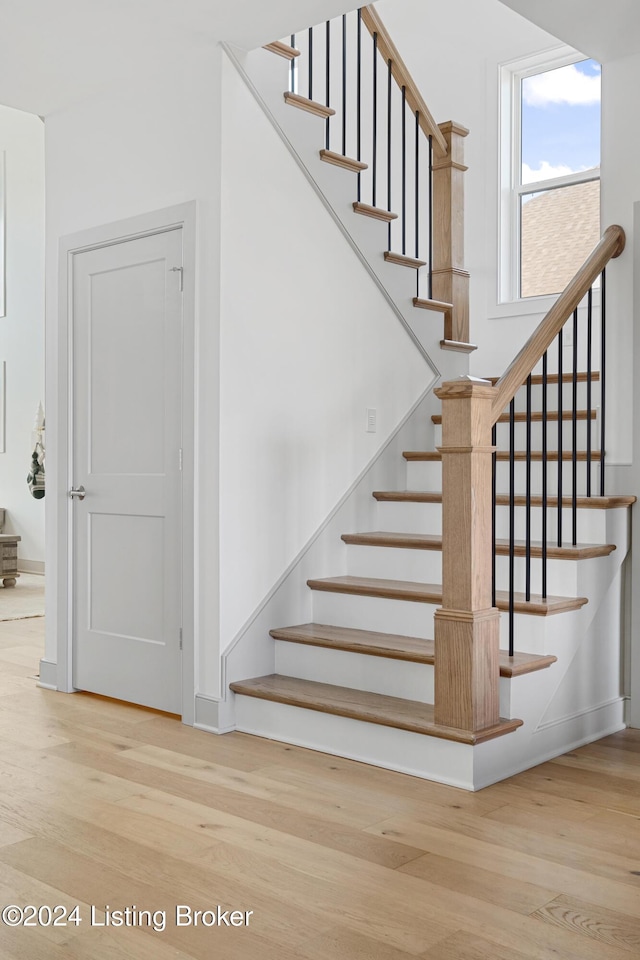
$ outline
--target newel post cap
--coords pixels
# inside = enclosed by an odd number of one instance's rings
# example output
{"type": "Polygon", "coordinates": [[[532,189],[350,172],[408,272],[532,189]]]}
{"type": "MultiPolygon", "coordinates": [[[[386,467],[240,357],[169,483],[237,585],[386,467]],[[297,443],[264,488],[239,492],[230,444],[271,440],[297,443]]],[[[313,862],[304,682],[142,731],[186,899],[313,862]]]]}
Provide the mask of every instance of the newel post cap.
{"type": "Polygon", "coordinates": [[[450,399],[459,399],[470,398],[485,399],[493,401],[497,391],[490,381],[468,375],[464,375],[454,380],[444,382],[439,388],[434,391],[436,396],[441,400],[450,399]]]}

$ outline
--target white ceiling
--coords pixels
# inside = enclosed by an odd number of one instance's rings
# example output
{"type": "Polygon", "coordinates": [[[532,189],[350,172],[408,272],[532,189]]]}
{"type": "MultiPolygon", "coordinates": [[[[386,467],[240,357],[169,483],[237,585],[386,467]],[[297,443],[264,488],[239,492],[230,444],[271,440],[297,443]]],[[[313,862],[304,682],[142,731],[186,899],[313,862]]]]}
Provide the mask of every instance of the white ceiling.
{"type": "MultiPolygon", "coordinates": [[[[351,0],[0,0],[0,103],[44,116],[61,110],[72,103],[92,97],[114,82],[126,82],[148,70],[158,70],[189,49],[210,47],[219,40],[228,40],[248,49],[347,11],[357,5],[351,0]]],[[[501,0],[509,7],[583,52],[603,60],[640,51],[640,0],[501,0]]]]}
{"type": "Polygon", "coordinates": [[[94,95],[114,81],[127,81],[147,69],[156,69],[186,50],[213,45],[217,40],[227,40],[249,49],[352,9],[356,4],[347,0],[0,0],[0,103],[45,116],[94,95]]]}
{"type": "Polygon", "coordinates": [[[640,52],[640,3],[636,0],[502,0],[503,3],[545,30],[584,53],[604,62],[640,52]]]}

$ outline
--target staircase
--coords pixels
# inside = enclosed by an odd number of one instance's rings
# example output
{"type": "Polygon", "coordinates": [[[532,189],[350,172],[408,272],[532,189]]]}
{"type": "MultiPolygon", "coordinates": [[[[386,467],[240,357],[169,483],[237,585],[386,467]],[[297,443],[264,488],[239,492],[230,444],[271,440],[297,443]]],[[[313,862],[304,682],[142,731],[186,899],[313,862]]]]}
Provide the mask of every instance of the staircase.
{"type": "MultiPolygon", "coordinates": [[[[604,481],[604,459],[597,442],[604,437],[599,412],[600,372],[592,368],[591,341],[588,368],[580,371],[576,346],[570,371],[562,352],[562,326],[595,279],[593,263],[554,316],[546,319],[504,376],[476,382],[464,377],[469,342],[466,282],[460,259],[431,236],[431,257],[406,244],[406,198],[401,199],[402,235],[393,234],[391,153],[387,162],[386,206],[378,205],[374,172],[372,203],[365,202],[362,179],[368,170],[359,138],[355,157],[348,155],[344,122],[341,153],[330,148],[329,126],[319,162],[358,176],[357,197],[351,203],[351,213],[382,222],[388,229],[388,248],[376,270],[414,271],[416,278],[412,309],[442,316],[444,330],[439,347],[455,353],[462,379],[443,388],[444,410],[431,416],[436,438],[431,449],[404,451],[406,482],[402,489],[373,491],[377,519],[372,529],[343,531],[343,566],[335,575],[306,579],[312,599],[312,621],[270,629],[273,673],[231,681],[237,730],[305,746],[474,790],[624,726],[620,641],[609,625],[622,617],[622,570],[629,547],[629,509],[636,497],[594,495],[604,481]],[[495,406],[495,456],[475,427],[495,406]],[[470,418],[468,431],[448,418],[460,397],[470,418]],[[548,348],[559,329],[558,373],[547,372],[548,348]],[[457,598],[454,579],[470,578],[468,607],[457,598]],[[457,480],[443,483],[444,455],[457,480]],[[451,440],[456,429],[469,438],[464,445],[451,440]],[[501,642],[499,654],[493,640],[499,622],[501,642]],[[451,299],[438,299],[436,289],[448,289],[451,299]],[[452,657],[461,661],[460,675],[451,669],[452,657]],[[463,477],[472,478],[464,496],[463,477]],[[457,696],[468,705],[457,709],[457,696]]],[[[452,123],[437,128],[417,91],[409,86],[404,65],[372,8],[364,8],[357,21],[371,28],[375,50],[382,48],[390,82],[402,76],[402,108],[411,97],[417,123],[429,131],[429,170],[446,169],[449,185],[464,173],[461,151],[466,129],[452,123]]],[[[284,91],[284,107],[303,111],[328,124],[336,113],[331,100],[332,70],[327,66],[325,104],[313,98],[311,73],[306,97],[292,88],[298,51],[293,41],[270,44],[262,56],[276,55],[289,63],[292,90],[284,91]]],[[[449,223],[461,198],[460,183],[446,193],[449,223]]],[[[618,239],[608,241],[603,263],[620,252],[618,239]]],[[[345,86],[337,112],[347,114],[345,86]]],[[[416,198],[421,192],[416,160],[416,198]]],[[[417,213],[410,229],[419,233],[417,213]]],[[[315,48],[310,34],[306,55],[315,48]]]]}

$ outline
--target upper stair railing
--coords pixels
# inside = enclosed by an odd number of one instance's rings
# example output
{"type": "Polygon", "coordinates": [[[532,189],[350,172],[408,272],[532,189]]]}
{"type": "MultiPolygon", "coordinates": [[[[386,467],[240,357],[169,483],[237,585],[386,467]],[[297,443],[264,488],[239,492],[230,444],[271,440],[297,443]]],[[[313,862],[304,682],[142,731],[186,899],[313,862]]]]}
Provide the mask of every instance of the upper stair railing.
{"type": "Polygon", "coordinates": [[[577,521],[579,466],[585,460],[585,496],[591,497],[595,488],[604,497],[605,433],[606,265],[624,251],[625,234],[620,226],[609,226],[596,247],[495,386],[486,381],[463,378],[443,384],[436,394],[442,399],[443,605],[435,614],[435,722],[477,731],[498,723],[498,694],[499,606],[509,613],[509,656],[514,656],[513,618],[519,602],[540,604],[542,610],[556,601],[547,594],[547,510],[554,508],[558,516],[553,538],[561,548],[564,542],[563,509],[570,509],[571,543],[577,544],[577,521]],[[509,590],[497,598],[495,586],[496,550],[495,535],[497,502],[509,505],[509,590]],[[542,393],[541,448],[534,460],[540,463],[542,497],[532,497],[532,389],[534,378],[542,393]],[[599,450],[592,447],[591,424],[595,417],[591,385],[600,380],[599,450]],[[509,460],[508,498],[496,491],[496,459],[509,460]],[[510,438],[508,452],[495,453],[496,424],[506,416],[510,438]],[[523,594],[515,592],[514,561],[517,549],[525,557],[523,594]],[[532,597],[531,562],[534,553],[541,557],[541,594],[532,597]],[[515,506],[525,506],[524,544],[516,544],[515,506]],[[524,460],[524,497],[515,496],[515,461],[524,460]],[[532,508],[541,507],[541,544],[532,543],[532,508]],[[594,285],[600,277],[600,331],[594,336],[594,285]],[[524,422],[525,451],[515,452],[515,421],[524,422]],[[523,385],[526,389],[525,412],[516,413],[514,397],[523,385]],[[578,411],[578,382],[586,382],[586,410],[578,411]],[[578,449],[578,422],[586,420],[585,451],[578,449]],[[557,435],[555,449],[549,449],[548,428],[555,420],[557,435]],[[549,466],[555,465],[555,495],[549,495],[549,466]],[[581,332],[578,311],[585,297],[586,324],[581,332]],[[549,386],[556,387],[557,407],[548,407],[549,386]],[[556,340],[555,371],[551,373],[549,351],[556,340]],[[563,328],[571,320],[570,335],[564,342],[563,328]],[[595,461],[599,476],[592,478],[592,465],[595,461]],[[569,461],[570,469],[563,475],[563,463],[569,461]],[[568,449],[563,442],[568,433],[571,437],[568,449]],[[563,432],[564,422],[569,421],[570,431],[563,432]]]}
{"type": "Polygon", "coordinates": [[[386,260],[417,270],[415,306],[453,305],[445,311],[444,345],[469,344],[468,274],[464,268],[464,140],[469,130],[452,122],[438,125],[373,5],[365,7],[290,37],[291,60],[289,102],[312,111],[326,119],[325,144],[321,159],[358,172],[357,199],[353,204],[355,212],[380,219],[388,224],[386,260]]]}

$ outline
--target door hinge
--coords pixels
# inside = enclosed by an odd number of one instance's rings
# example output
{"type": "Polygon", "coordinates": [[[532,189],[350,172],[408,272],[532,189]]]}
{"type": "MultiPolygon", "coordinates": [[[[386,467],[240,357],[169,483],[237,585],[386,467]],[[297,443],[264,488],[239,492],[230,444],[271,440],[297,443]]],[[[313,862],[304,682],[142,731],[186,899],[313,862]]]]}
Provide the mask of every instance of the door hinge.
{"type": "Polygon", "coordinates": [[[181,266],[175,267],[169,268],[171,272],[179,272],[179,281],[180,285],[179,288],[180,292],[183,292],[183,282],[184,268],[181,266]]]}
{"type": "Polygon", "coordinates": [[[182,626],[179,631],[179,649],[182,650],[183,648],[183,633],[182,626]]]}
{"type": "Polygon", "coordinates": [[[179,448],[178,457],[178,467],[179,471],[183,471],[183,452],[182,448],[179,448]]]}

